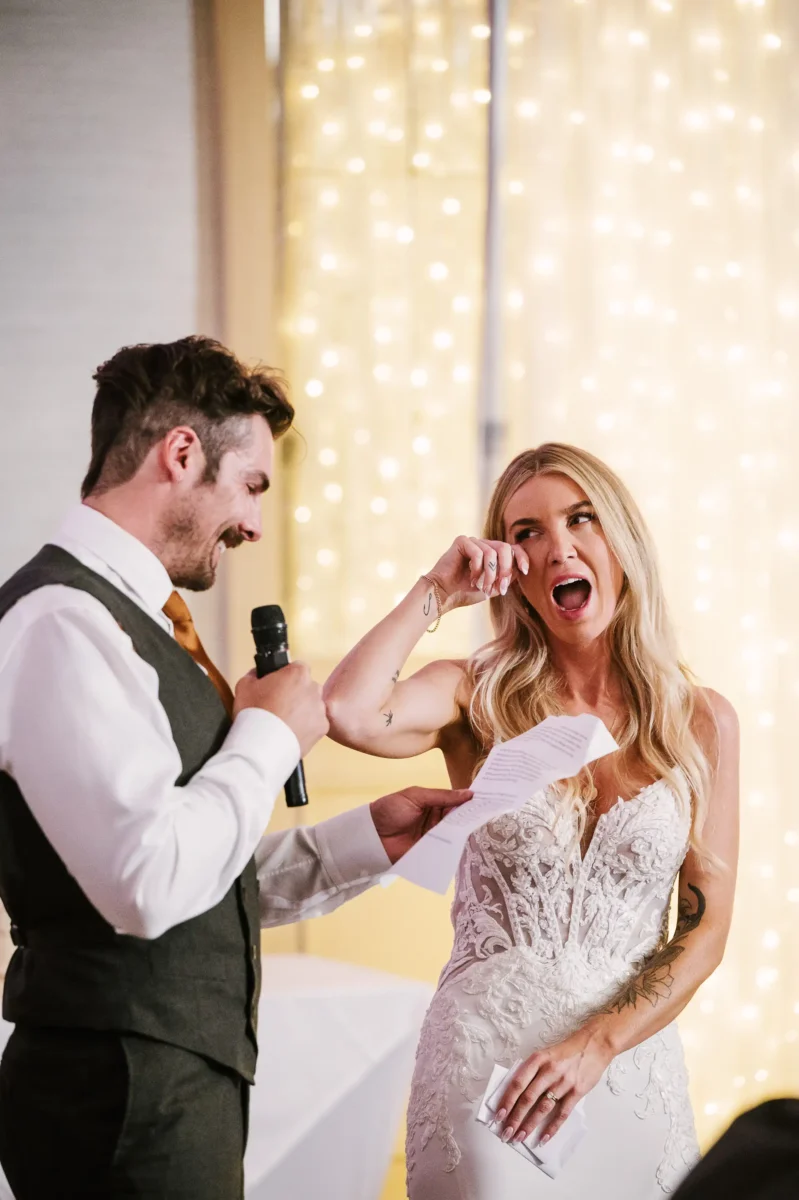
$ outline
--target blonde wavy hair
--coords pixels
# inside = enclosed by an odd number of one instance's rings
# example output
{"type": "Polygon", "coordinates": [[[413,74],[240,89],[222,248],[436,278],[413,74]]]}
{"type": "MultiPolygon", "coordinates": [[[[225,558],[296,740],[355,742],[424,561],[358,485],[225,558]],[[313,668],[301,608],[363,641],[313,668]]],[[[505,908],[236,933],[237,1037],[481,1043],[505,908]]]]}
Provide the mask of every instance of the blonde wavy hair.
{"type": "MultiPolygon", "coordinates": [[[[526,481],[545,474],[559,474],[572,480],[584,491],[596,513],[608,543],[623,572],[623,582],[615,613],[605,634],[624,697],[625,725],[613,732],[621,750],[620,777],[629,779],[633,767],[670,784],[691,819],[691,846],[702,854],[702,829],[706,817],[712,769],[696,732],[698,715],[713,715],[688,668],[681,663],[662,588],[654,546],[641,512],[624,484],[607,466],[590,453],[568,444],[548,443],[519,454],[503,472],[491,496],[483,536],[487,539],[505,541],[504,512],[511,497],[526,481]]],[[[483,759],[494,742],[521,734],[548,716],[562,713],[561,679],[550,657],[546,625],[515,586],[503,597],[489,601],[495,638],[472,655],[466,667],[471,693],[468,716],[483,759]]],[[[589,769],[561,785],[562,810],[576,812],[579,840],[585,832],[589,805],[596,793],[589,769]]]]}

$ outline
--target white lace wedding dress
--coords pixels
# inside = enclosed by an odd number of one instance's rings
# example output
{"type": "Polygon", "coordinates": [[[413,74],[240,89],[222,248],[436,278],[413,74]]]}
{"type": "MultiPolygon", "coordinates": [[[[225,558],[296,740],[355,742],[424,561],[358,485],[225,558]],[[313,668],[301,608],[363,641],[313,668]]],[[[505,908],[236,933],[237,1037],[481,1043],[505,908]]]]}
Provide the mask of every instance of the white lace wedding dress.
{"type": "Polygon", "coordinates": [[[494,1062],[507,1065],[565,1037],[614,995],[663,936],[673,885],[687,849],[690,820],[669,785],[659,781],[600,817],[584,860],[574,842],[575,827],[568,817],[556,821],[559,800],[551,790],[535,795],[523,809],[492,821],[470,837],[459,868],[453,912],[454,948],[426,1017],[418,1050],[408,1117],[407,1155],[409,1200],[655,1200],[673,1189],[698,1155],[681,1042],[674,1023],[615,1059],[585,1101],[587,1134],[554,1182],[474,1120],[494,1062]]]}

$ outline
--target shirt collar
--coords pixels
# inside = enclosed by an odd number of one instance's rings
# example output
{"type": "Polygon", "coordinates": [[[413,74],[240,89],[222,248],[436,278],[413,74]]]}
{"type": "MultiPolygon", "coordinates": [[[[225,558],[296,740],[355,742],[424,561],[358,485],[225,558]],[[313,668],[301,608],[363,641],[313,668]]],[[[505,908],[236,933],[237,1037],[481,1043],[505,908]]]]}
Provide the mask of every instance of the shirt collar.
{"type": "Polygon", "coordinates": [[[166,569],[158,557],[138,539],[105,515],[85,504],[79,504],[69,511],[53,541],[91,567],[94,559],[101,567],[101,573],[116,575],[124,586],[123,590],[135,593],[146,608],[154,612],[161,610],[174,588],[166,569]]]}

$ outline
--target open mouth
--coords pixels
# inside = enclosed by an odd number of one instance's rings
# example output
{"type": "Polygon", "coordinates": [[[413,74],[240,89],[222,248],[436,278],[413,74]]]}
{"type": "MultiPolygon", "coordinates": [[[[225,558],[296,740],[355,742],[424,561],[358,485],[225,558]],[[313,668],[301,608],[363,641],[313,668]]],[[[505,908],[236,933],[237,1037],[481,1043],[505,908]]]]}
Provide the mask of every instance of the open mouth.
{"type": "Polygon", "coordinates": [[[555,606],[564,614],[575,616],[586,608],[589,602],[592,590],[591,585],[586,579],[576,576],[558,583],[552,590],[552,596],[555,606]]]}

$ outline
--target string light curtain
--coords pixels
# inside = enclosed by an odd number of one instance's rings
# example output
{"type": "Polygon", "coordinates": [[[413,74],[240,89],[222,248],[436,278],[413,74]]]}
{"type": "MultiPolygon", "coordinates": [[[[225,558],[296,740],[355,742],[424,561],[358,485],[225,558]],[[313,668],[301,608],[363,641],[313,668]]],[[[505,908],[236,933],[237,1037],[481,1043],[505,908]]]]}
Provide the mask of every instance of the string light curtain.
{"type": "MultiPolygon", "coordinates": [[[[291,0],[284,29],[286,138],[284,331],[304,447],[295,443],[292,556],[297,637],[306,655],[328,658],[343,654],[437,558],[458,530],[475,526],[475,376],[478,369],[486,106],[485,64],[488,31],[480,2],[428,4],[419,9],[399,0],[360,4],[291,0]]],[[[466,622],[455,620],[438,643],[446,654],[462,649],[466,622]]]]}
{"type": "MultiPolygon", "coordinates": [[[[554,437],[590,448],[620,471],[640,501],[660,548],[667,588],[687,661],[739,709],[743,739],[742,860],[734,930],[726,959],[681,1020],[701,1133],[708,1138],[742,1108],[767,1095],[799,1092],[799,964],[793,949],[799,912],[799,830],[792,755],[799,689],[794,592],[799,584],[799,518],[795,501],[799,296],[799,109],[796,102],[799,7],[786,0],[511,0],[507,33],[507,120],[501,189],[505,238],[501,396],[508,428],[506,455],[554,437]]],[[[292,0],[285,59],[286,173],[284,328],[306,450],[293,467],[292,540],[295,626],[303,654],[330,661],[346,651],[433,560],[455,533],[477,528],[476,402],[482,280],[488,30],[484,5],[465,3],[296,3],[292,0]]],[[[435,654],[467,654],[472,626],[458,614],[436,634],[435,654]]]]}
{"type": "Polygon", "coordinates": [[[731,698],[741,717],[743,746],[742,861],[733,935],[725,961],[681,1019],[701,1127],[707,1135],[764,1094],[799,1093],[799,969],[794,949],[799,911],[799,828],[793,762],[799,679],[793,591],[799,583],[799,517],[793,500],[799,439],[796,336],[799,313],[799,128],[796,103],[798,5],[731,0],[593,0],[546,3],[514,0],[508,34],[508,152],[504,182],[506,388],[511,451],[552,438],[588,447],[620,471],[641,504],[660,548],[669,596],[687,659],[699,677],[731,698]]]}

